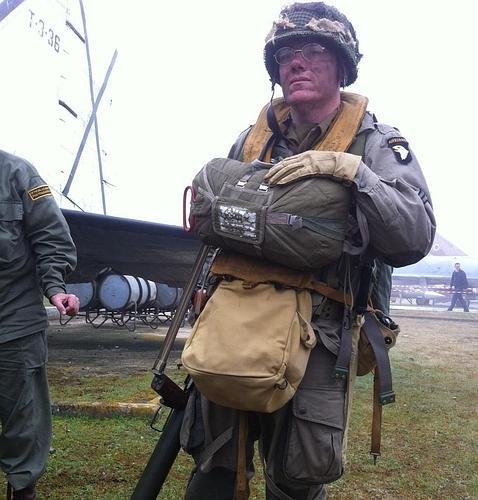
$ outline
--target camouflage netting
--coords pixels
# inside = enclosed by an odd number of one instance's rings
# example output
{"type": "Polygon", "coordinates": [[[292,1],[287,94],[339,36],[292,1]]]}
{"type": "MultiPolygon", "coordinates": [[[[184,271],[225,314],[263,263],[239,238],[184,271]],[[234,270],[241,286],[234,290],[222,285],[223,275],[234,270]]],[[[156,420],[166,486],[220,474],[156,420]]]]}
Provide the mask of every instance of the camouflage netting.
{"type": "Polygon", "coordinates": [[[279,83],[279,73],[278,66],[273,57],[276,51],[281,47],[285,46],[295,39],[302,38],[308,41],[316,41],[335,53],[338,57],[343,74],[343,87],[353,84],[357,77],[357,66],[362,56],[359,51],[359,46],[354,28],[345,15],[332,6],[327,5],[322,2],[311,2],[309,3],[295,3],[286,7],[281,11],[279,20],[274,22],[271,30],[267,36],[264,51],[265,65],[273,83],[279,83]]]}

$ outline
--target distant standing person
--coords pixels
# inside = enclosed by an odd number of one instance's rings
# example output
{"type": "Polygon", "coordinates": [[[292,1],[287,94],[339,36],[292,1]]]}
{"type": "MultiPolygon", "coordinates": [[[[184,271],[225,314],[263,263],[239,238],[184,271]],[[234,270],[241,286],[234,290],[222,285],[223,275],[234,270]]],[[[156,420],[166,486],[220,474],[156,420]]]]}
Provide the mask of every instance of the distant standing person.
{"type": "Polygon", "coordinates": [[[51,442],[51,411],[46,370],[47,352],[46,335],[47,317],[43,302],[43,295],[47,297],[60,313],[72,316],[78,312],[80,300],[74,295],[65,293],[65,276],[76,266],[76,250],[70,235],[68,226],[49,188],[33,166],[18,157],[0,151],[0,421],[1,425],[0,442],[0,467],[7,477],[7,499],[24,500],[36,500],[35,484],[45,469],[51,442]]]}
{"type": "Polygon", "coordinates": [[[452,311],[458,302],[460,303],[464,310],[464,312],[469,312],[468,302],[463,296],[464,290],[468,288],[468,283],[466,274],[460,267],[460,263],[456,262],[454,268],[451,278],[450,287],[453,291],[451,303],[447,311],[452,311]]]}

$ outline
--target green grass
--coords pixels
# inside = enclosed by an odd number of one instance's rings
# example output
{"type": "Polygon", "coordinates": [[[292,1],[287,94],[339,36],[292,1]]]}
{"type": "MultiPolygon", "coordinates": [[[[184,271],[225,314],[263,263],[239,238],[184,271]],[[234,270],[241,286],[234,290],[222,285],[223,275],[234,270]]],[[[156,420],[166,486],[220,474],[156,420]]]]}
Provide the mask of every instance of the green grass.
{"type": "MultiPolygon", "coordinates": [[[[376,466],[369,456],[372,382],[370,375],[357,380],[349,439],[347,472],[344,478],[329,486],[329,498],[342,500],[377,499],[423,500],[428,499],[478,499],[478,434],[477,355],[476,342],[453,344],[453,339],[445,348],[434,338],[428,349],[426,339],[418,335],[448,335],[451,325],[445,325],[428,333],[425,327],[415,334],[404,337],[392,354],[397,402],[384,408],[383,419],[382,454],[376,466]]],[[[96,419],[72,417],[55,417],[53,445],[55,452],[51,454],[47,472],[39,484],[40,498],[63,499],[128,499],[160,435],[149,428],[149,421],[137,418],[96,419]]],[[[58,397],[79,401],[150,400],[154,395],[149,386],[152,377],[148,374],[129,377],[82,377],[65,387],[65,382],[57,372],[52,378],[52,402],[59,402],[58,397]]],[[[181,452],[159,498],[173,500],[182,498],[192,464],[189,457],[181,452]]],[[[253,481],[251,499],[264,499],[263,479],[259,473],[253,481]]],[[[478,338],[478,326],[471,324],[466,326],[464,335],[472,339],[478,338]]],[[[173,371],[174,378],[181,380],[185,377],[181,372],[173,371]]]]}
{"type": "MultiPolygon", "coordinates": [[[[145,373],[135,374],[110,375],[104,374],[90,374],[86,371],[79,376],[77,368],[62,367],[62,368],[50,367],[48,371],[49,377],[51,401],[57,403],[88,402],[101,402],[105,403],[116,402],[127,402],[144,403],[157,396],[150,387],[152,376],[149,369],[145,373]]],[[[185,372],[177,369],[175,364],[171,362],[168,366],[168,375],[181,386],[185,378],[185,372]]]]}
{"type": "Polygon", "coordinates": [[[367,456],[369,445],[369,425],[371,417],[370,406],[371,382],[369,378],[358,381],[350,432],[349,463],[347,476],[330,487],[330,497],[349,499],[373,498],[426,499],[432,498],[455,499],[478,498],[477,459],[478,428],[475,409],[471,403],[474,398],[476,404],[476,384],[469,380],[463,382],[453,369],[441,368],[422,368],[395,356],[394,384],[398,391],[398,398],[395,404],[384,408],[384,419],[382,445],[382,455],[376,466],[367,456]]]}
{"type": "Polygon", "coordinates": [[[47,474],[40,486],[40,493],[47,498],[58,499],[114,499],[129,498],[135,478],[139,475],[158,436],[148,426],[148,422],[144,420],[119,418],[99,420],[84,418],[67,418],[55,417],[54,423],[53,447],[55,451],[51,454],[47,474]]]}
{"type": "Polygon", "coordinates": [[[53,402],[71,403],[74,402],[92,402],[96,401],[105,403],[118,401],[119,402],[145,402],[155,397],[155,395],[150,387],[151,379],[151,374],[123,376],[101,375],[76,377],[69,374],[68,371],[63,370],[49,369],[50,389],[51,398],[53,402]]]}
{"type": "MultiPolygon", "coordinates": [[[[382,456],[375,466],[369,456],[369,430],[371,418],[371,377],[358,378],[350,434],[347,475],[329,488],[329,498],[346,499],[367,499],[376,498],[399,499],[478,499],[477,459],[478,425],[472,401],[476,401],[476,384],[469,375],[456,370],[450,366],[424,367],[417,361],[410,361],[410,355],[397,352],[393,355],[395,385],[398,395],[396,403],[384,408],[382,456]]],[[[39,487],[45,498],[91,499],[128,499],[159,435],[150,429],[146,420],[120,418],[101,420],[56,417],[54,424],[54,447],[56,451],[51,457],[47,474],[39,487]]],[[[181,453],[159,498],[176,500],[182,497],[191,465],[190,458],[181,453]]],[[[263,481],[258,477],[254,482],[251,498],[263,498],[263,481]]]]}

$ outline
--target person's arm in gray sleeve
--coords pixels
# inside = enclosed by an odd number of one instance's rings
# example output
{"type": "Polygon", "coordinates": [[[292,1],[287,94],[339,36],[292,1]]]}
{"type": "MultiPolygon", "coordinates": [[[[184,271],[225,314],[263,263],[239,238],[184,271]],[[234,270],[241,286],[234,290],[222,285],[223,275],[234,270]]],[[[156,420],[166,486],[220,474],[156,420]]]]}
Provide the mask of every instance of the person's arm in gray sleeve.
{"type": "Polygon", "coordinates": [[[378,125],[377,129],[369,135],[366,142],[365,153],[354,180],[357,205],[366,217],[370,236],[370,244],[386,263],[396,267],[407,265],[418,261],[428,253],[432,245],[436,228],[429,192],[419,164],[405,139],[392,127],[378,125]]]}
{"type": "MultiPolygon", "coordinates": [[[[65,276],[73,270],[76,264],[76,250],[70,234],[69,228],[48,186],[40,176],[34,167],[26,163],[21,170],[22,198],[24,209],[24,223],[25,233],[36,261],[37,275],[44,294],[49,299],[58,294],[65,294],[65,276]]],[[[60,295],[60,301],[65,303],[69,300],[60,295]]]]}

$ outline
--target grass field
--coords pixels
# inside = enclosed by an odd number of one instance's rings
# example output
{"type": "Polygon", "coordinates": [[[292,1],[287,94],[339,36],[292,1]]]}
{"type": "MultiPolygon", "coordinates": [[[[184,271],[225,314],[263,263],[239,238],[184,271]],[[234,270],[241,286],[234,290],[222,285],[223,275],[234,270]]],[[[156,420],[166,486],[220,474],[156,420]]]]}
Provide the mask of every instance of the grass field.
{"type": "MultiPolygon", "coordinates": [[[[368,455],[371,414],[371,376],[358,378],[349,437],[348,465],[345,477],[329,487],[329,499],[478,499],[478,360],[478,322],[436,321],[400,317],[401,332],[397,346],[391,353],[397,402],[384,408],[382,455],[376,466],[368,455]]],[[[47,471],[39,485],[40,498],[63,499],[128,499],[159,435],[149,428],[149,421],[137,418],[94,419],[85,417],[55,417],[53,447],[47,471]]],[[[155,396],[149,388],[150,375],[144,373],[122,379],[118,376],[94,375],[72,378],[67,370],[51,369],[52,401],[145,401],[155,396]]],[[[181,499],[191,466],[190,458],[181,453],[159,498],[175,500],[181,499]]],[[[259,473],[252,484],[252,499],[264,499],[262,478],[259,473]]]]}

